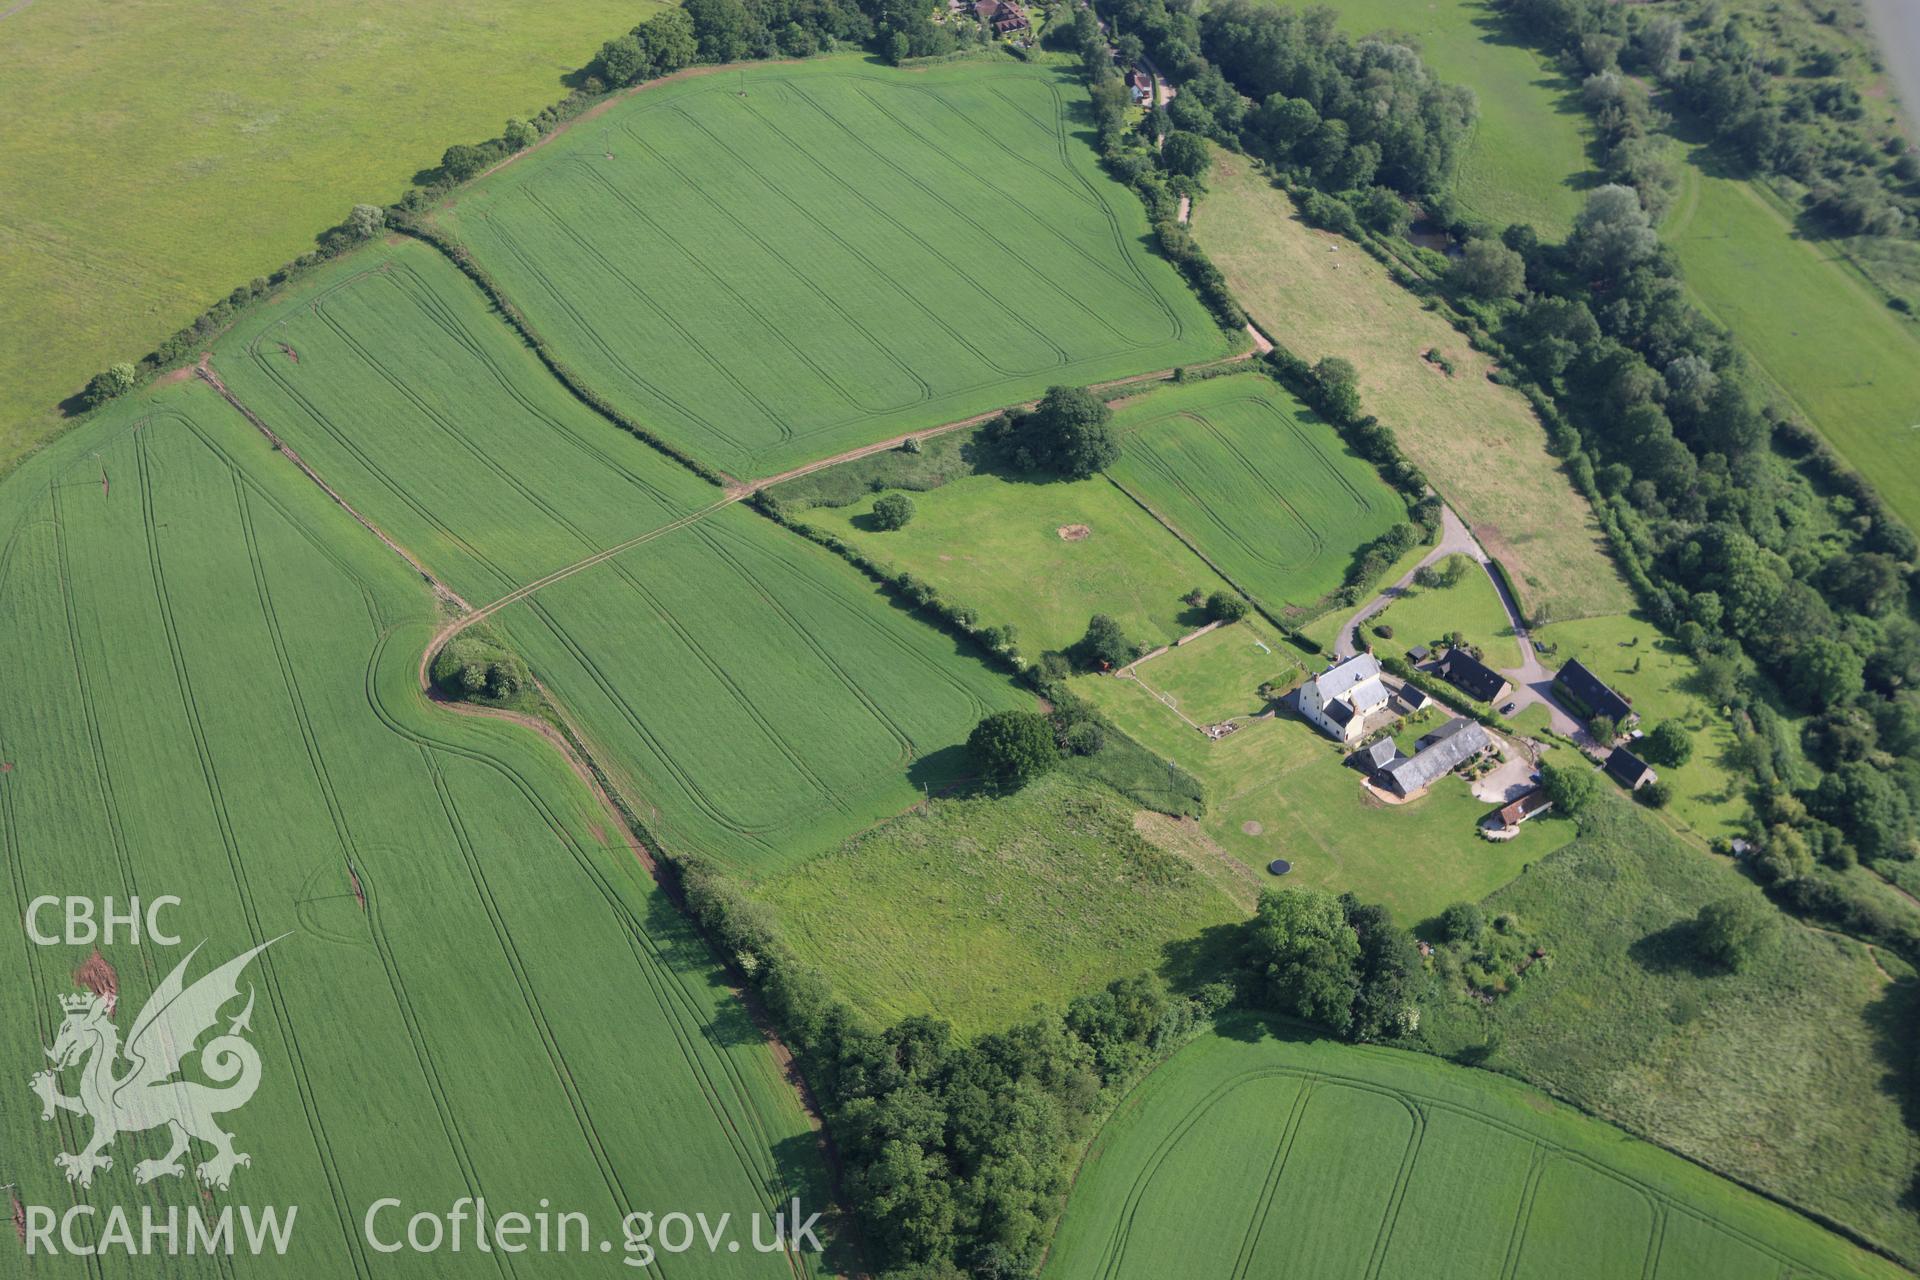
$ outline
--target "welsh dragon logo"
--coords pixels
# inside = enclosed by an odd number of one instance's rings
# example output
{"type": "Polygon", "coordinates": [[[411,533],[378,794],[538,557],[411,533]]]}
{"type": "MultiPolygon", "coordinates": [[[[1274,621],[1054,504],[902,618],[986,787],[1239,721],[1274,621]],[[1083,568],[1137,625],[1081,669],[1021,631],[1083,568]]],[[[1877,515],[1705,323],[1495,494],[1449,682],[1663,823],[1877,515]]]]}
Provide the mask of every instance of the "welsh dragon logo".
{"type": "Polygon", "coordinates": [[[43,1102],[42,1120],[51,1120],[60,1109],[93,1119],[92,1137],[80,1152],[55,1157],[70,1183],[90,1187],[95,1171],[114,1167],[108,1151],[118,1136],[166,1127],[172,1142],[162,1157],[140,1161],[134,1169],[135,1183],[144,1184],[165,1176],[183,1177],[191,1138],[213,1148],[213,1155],[197,1166],[197,1178],[209,1188],[226,1190],[236,1167],[251,1164],[251,1157],[238,1151],[215,1117],[242,1107],[255,1095],[262,1074],[259,1052],[242,1036],[249,1028],[255,997],[250,987],[244,1008],[228,1021],[227,1031],[198,1046],[200,1038],[219,1023],[221,1010],[240,997],[239,975],[273,940],[249,951],[187,986],[184,976],[198,946],[160,983],[131,1025],[123,1047],[111,997],[90,993],[61,997],[64,1020],[53,1047],[45,1051],[54,1068],[34,1075],[29,1083],[43,1102]],[[76,1097],[60,1093],[59,1073],[83,1062],[76,1097]],[[199,1074],[213,1084],[177,1079],[183,1059],[198,1052],[199,1074]]]}

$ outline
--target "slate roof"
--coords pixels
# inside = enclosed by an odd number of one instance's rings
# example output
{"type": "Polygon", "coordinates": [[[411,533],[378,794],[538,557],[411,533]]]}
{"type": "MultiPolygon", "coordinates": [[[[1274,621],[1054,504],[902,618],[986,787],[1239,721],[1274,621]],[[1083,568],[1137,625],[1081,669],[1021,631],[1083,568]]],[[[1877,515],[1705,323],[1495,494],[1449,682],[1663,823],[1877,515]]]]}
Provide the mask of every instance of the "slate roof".
{"type": "Polygon", "coordinates": [[[1366,773],[1371,774],[1384,768],[1401,756],[1393,739],[1383,737],[1370,745],[1362,748],[1348,757],[1348,762],[1366,773]]]}
{"type": "Polygon", "coordinates": [[[1362,653],[1332,667],[1315,678],[1316,687],[1324,700],[1331,703],[1368,680],[1378,680],[1382,670],[1372,654],[1362,653]]]}
{"type": "Polygon", "coordinates": [[[1610,753],[1604,765],[1605,771],[1623,786],[1633,789],[1646,782],[1657,780],[1657,774],[1643,760],[1620,746],[1610,753]]]}
{"type": "Polygon", "coordinates": [[[1635,716],[1631,704],[1576,659],[1569,659],[1557,675],[1557,680],[1576,701],[1584,705],[1590,716],[1604,716],[1620,724],[1635,716]]]}
{"type": "Polygon", "coordinates": [[[1507,682],[1506,678],[1460,649],[1451,649],[1437,666],[1439,673],[1469,696],[1483,702],[1490,702],[1496,699],[1507,682]]]}
{"type": "Polygon", "coordinates": [[[1409,795],[1444,776],[1475,755],[1492,746],[1492,740],[1480,723],[1458,717],[1421,741],[1426,744],[1415,755],[1395,761],[1381,771],[1399,794],[1409,795]]]}

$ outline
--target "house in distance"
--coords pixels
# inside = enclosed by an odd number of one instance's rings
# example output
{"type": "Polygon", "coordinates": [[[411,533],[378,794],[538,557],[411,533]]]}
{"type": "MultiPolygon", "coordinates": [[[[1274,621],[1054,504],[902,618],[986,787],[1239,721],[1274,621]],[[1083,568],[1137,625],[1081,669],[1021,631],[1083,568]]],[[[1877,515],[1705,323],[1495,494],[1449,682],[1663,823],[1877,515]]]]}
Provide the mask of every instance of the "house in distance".
{"type": "Polygon", "coordinates": [[[1297,707],[1305,718],[1338,741],[1351,744],[1366,736],[1368,718],[1388,705],[1390,693],[1382,679],[1380,666],[1371,654],[1363,653],[1336,665],[1301,686],[1297,707]]]}

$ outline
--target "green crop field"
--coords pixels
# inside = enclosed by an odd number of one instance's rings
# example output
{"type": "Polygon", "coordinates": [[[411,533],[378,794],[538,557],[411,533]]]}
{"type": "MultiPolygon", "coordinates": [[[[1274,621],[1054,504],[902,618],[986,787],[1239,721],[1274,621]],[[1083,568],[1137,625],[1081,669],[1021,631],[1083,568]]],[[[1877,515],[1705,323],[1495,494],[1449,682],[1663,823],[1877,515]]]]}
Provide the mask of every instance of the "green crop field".
{"type": "Polygon", "coordinates": [[[1124,447],[1108,477],[1178,530],[1229,577],[1275,612],[1289,605],[1305,610],[1341,585],[1353,551],[1405,516],[1404,505],[1367,462],[1347,450],[1335,432],[1271,381],[1253,374],[1160,389],[1126,402],[1112,424],[1124,447]]]}
{"type": "MultiPolygon", "coordinates": [[[[1512,842],[1491,843],[1476,835],[1477,823],[1494,805],[1474,798],[1467,783],[1458,777],[1445,778],[1414,802],[1389,807],[1365,794],[1359,773],[1344,765],[1341,747],[1289,713],[1251,720],[1219,741],[1210,740],[1186,720],[1204,724],[1261,710],[1258,687],[1275,676],[1279,663],[1255,646],[1264,644],[1295,667],[1282,688],[1306,675],[1295,656],[1242,622],[1136,667],[1138,678],[1091,676],[1075,679],[1074,687],[1141,743],[1190,772],[1207,787],[1208,808],[1198,823],[1212,847],[1261,871],[1276,857],[1295,864],[1287,880],[1388,904],[1404,924],[1418,923],[1458,900],[1481,898],[1572,838],[1572,824],[1548,819],[1529,822],[1512,842]],[[1172,689],[1178,711],[1163,697],[1172,689]]],[[[1437,716],[1420,730],[1438,726],[1437,716]]]]}
{"type": "Polygon", "coordinates": [[[1069,106],[1083,91],[1060,70],[976,61],[908,74],[838,57],[797,65],[753,67],[651,87],[506,169],[437,216],[467,244],[552,345],[597,389],[698,457],[742,477],[764,475],[862,444],[1036,396],[1050,384],[1092,382],[1226,355],[1232,346],[1168,263],[1146,251],[1146,217],[1136,197],[1103,175],[1069,106]]]}
{"type": "Polygon", "coordinates": [[[1156,846],[1135,829],[1147,822],[1133,803],[1061,771],[1009,798],[942,799],[858,836],[839,850],[762,885],[759,891],[798,954],[861,1010],[881,1020],[926,1012],[950,1019],[963,1034],[996,1029],[1025,1016],[1036,1003],[1054,1007],[1116,978],[1151,969],[1180,980],[1204,948],[1191,941],[1248,913],[1259,882],[1243,865],[1218,858],[1189,860],[1156,846]]]}
{"type": "Polygon", "coordinates": [[[715,508],[721,493],[578,406],[488,312],[476,288],[417,242],[358,255],[235,330],[214,361],[241,398],[366,515],[477,606],[611,549],[626,548],[509,606],[494,617],[664,840],[757,871],[800,860],[951,781],[963,764],[954,749],[983,713],[1019,702],[1011,687],[939,633],[898,610],[838,558],[739,506],[715,508]]]}
{"type": "Polygon", "coordinates": [[[1689,762],[1680,767],[1656,766],[1660,776],[1674,786],[1674,796],[1666,814],[1705,838],[1728,838],[1741,834],[1747,809],[1744,776],[1726,761],[1736,744],[1729,718],[1691,689],[1698,665],[1652,625],[1627,615],[1559,623],[1535,633],[1536,643],[1554,646],[1542,660],[1555,669],[1575,657],[1632,703],[1643,731],[1664,720],[1676,719],[1688,728],[1694,749],[1689,762]]]}
{"type": "Polygon", "coordinates": [[[1531,224],[1547,240],[1563,236],[1580,205],[1588,164],[1586,153],[1588,127],[1577,83],[1543,56],[1506,36],[1498,11],[1483,0],[1431,0],[1415,7],[1392,0],[1331,0],[1343,28],[1358,37],[1382,33],[1409,39],[1436,76],[1474,91],[1478,108],[1477,122],[1456,183],[1458,197],[1473,213],[1499,226],[1517,222],[1531,224]]]}
{"type": "Polygon", "coordinates": [[[34,334],[33,342],[0,342],[0,471],[61,426],[53,407],[110,362],[136,359],[231,290],[313,248],[313,236],[343,219],[354,201],[385,203],[401,196],[415,170],[433,166],[448,143],[492,137],[510,114],[530,115],[564,95],[562,80],[603,42],[661,7],[656,0],[557,0],[533,10],[506,0],[464,0],[457,5],[391,0],[342,7],[310,1],[210,9],[198,0],[70,0],[10,3],[0,11],[0,115],[10,122],[0,202],[0,334],[34,334]]]}
{"type": "Polygon", "coordinates": [[[1520,1077],[1722,1172],[1840,1222],[1907,1258],[1920,1257],[1920,1230],[1907,1199],[1920,1144],[1903,1118],[1909,1062],[1898,1027],[1912,1024],[1914,983],[1891,980],[1884,968],[1911,973],[1892,956],[1882,966],[1859,942],[1783,919],[1778,937],[1738,974],[1701,965],[1691,938],[1699,908],[1729,895],[1759,892],[1729,861],[1694,851],[1624,799],[1611,799],[1580,816],[1580,838],[1483,902],[1488,916],[1511,912],[1552,959],[1491,1007],[1466,997],[1424,1003],[1421,1038],[1435,1053],[1466,1055],[1495,1071],[1520,1077]]]}
{"type": "Polygon", "coordinates": [[[1752,183],[1715,175],[1696,158],[1679,166],[1684,183],[1683,194],[1661,230],[1678,253],[1690,291],[1708,314],[1731,329],[1760,368],[1909,524],[1920,528],[1920,357],[1920,327],[1892,312],[1841,254],[1838,244],[1804,239],[1789,217],[1752,183]],[[1765,279],[1765,289],[1753,289],[1755,279],[1765,279]]]}
{"type": "Polygon", "coordinates": [[[1388,277],[1383,267],[1350,242],[1301,223],[1290,200],[1239,155],[1220,153],[1193,218],[1193,232],[1225,275],[1231,288],[1266,334],[1309,361],[1335,354],[1356,365],[1364,407],[1394,430],[1402,449],[1472,527],[1488,551],[1506,564],[1529,616],[1574,617],[1625,611],[1632,599],[1613,564],[1597,520],[1547,448],[1545,432],[1520,393],[1488,381],[1491,364],[1446,323],[1388,277]],[[1436,350],[1454,366],[1451,376],[1424,357],[1436,350]]]}
{"type": "Polygon", "coordinates": [[[1429,588],[1415,584],[1366,624],[1366,636],[1373,636],[1373,628],[1383,624],[1393,628],[1391,641],[1376,639],[1378,651],[1400,653],[1417,644],[1433,644],[1457,631],[1483,650],[1483,660],[1498,670],[1513,670],[1520,666],[1521,654],[1510,623],[1488,572],[1468,557],[1461,556],[1466,565],[1454,585],[1429,588]]]}
{"type": "Polygon", "coordinates": [[[1764,1276],[1889,1278],[1906,1273],[1779,1206],[1510,1081],[1397,1051],[1317,1040],[1286,1027],[1240,1018],[1184,1048],[1127,1097],[1085,1157],[1046,1269],[1047,1280],[1177,1275],[1360,1276],[1473,1280],[1508,1275],[1577,1280],[1712,1280],[1764,1276]]]}
{"type": "Polygon", "coordinates": [[[1205,563],[1106,478],[1038,483],[978,473],[911,496],[917,512],[906,528],[881,533],[870,525],[870,502],[809,509],[802,518],[816,528],[840,536],[876,560],[911,572],[934,585],[946,599],[975,611],[985,624],[1014,624],[1023,653],[1064,648],[1081,639],[1093,613],[1116,617],[1129,639],[1151,648],[1171,641],[1205,623],[1203,614],[1182,601],[1196,586],[1206,592],[1229,587],[1205,563]]]}
{"type": "MultiPolygon", "coordinates": [[[[611,1239],[623,1214],[668,1203],[743,1214],[798,1195],[824,1201],[824,1168],[795,1095],[710,957],[557,754],[518,725],[428,708],[415,683],[415,663],[437,620],[434,601],[417,576],[302,477],[212,391],[193,384],[134,399],[37,455],[0,490],[0,640],[11,659],[0,697],[0,837],[11,916],[40,893],[181,898],[170,920],[186,945],[176,951],[117,942],[103,950],[123,998],[121,1029],[190,945],[207,942],[192,977],[274,938],[240,983],[255,990],[251,1037],[265,1062],[259,1096],[224,1121],[253,1162],[232,1175],[239,1203],[300,1206],[292,1250],[277,1275],[496,1275],[485,1254],[377,1257],[361,1232],[375,1199],[403,1195],[413,1211],[482,1195],[499,1211],[551,1204],[587,1212],[611,1239]]],[[[10,1179],[26,1204],[201,1205],[193,1174],[135,1189],[135,1158],[161,1154],[163,1134],[123,1139],[89,1192],[70,1189],[53,1159],[86,1141],[85,1117],[44,1124],[29,1090],[0,1091],[10,1179]]],[[[14,1027],[51,1044],[85,947],[0,948],[0,998],[14,1027]]],[[[604,1274],[605,1258],[547,1256],[554,1274],[604,1274]]],[[[34,1261],[34,1275],[98,1275],[72,1258],[34,1261]]],[[[182,1259],[177,1275],[230,1275],[216,1260],[182,1259]]],[[[687,1274],[741,1274],[739,1266],[693,1256],[687,1274]]],[[[793,1274],[785,1260],[751,1255],[758,1275],[793,1274]]],[[[404,1217],[382,1219],[383,1237],[404,1230],[404,1217]]]]}

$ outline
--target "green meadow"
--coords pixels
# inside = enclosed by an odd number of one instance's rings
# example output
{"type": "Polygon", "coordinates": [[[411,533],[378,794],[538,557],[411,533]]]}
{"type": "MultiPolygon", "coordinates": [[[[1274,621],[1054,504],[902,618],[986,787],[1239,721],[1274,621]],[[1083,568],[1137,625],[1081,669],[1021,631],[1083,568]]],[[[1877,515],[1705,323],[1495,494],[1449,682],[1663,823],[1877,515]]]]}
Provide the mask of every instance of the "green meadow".
{"type": "Polygon", "coordinates": [[[1474,1280],[1500,1275],[1550,1276],[1565,1280],[1720,1280],[1762,1276],[1886,1278],[1907,1274],[1791,1212],[1523,1086],[1405,1052],[1339,1044],[1281,1024],[1234,1018],[1180,1051],[1126,1097],[1086,1154],[1044,1276],[1049,1280],[1187,1275],[1365,1276],[1474,1280]]]}
{"type": "Polygon", "coordinates": [[[747,479],[901,433],[1035,397],[1050,384],[1087,383],[1223,356],[1243,342],[1224,336],[1168,263],[1147,251],[1148,224],[1138,199],[1103,174],[1070,110],[1081,88],[1058,69],[979,61],[904,73],[847,57],[757,67],[652,86],[509,167],[435,216],[470,248],[553,347],[599,391],[697,457],[747,479]]]}
{"type": "Polygon", "coordinates": [[[1191,941],[1246,916],[1259,881],[1237,864],[1164,850],[1136,828],[1154,829],[1154,817],[1105,788],[1062,771],[1008,798],[942,798],[868,831],[791,873],[764,882],[759,896],[778,915],[786,941],[856,1007],[882,1021],[929,1013],[951,1020],[962,1034],[1000,1029],[1040,1005],[1056,1007],[1115,978],[1151,969],[1179,981],[1204,951],[1191,941]]]}
{"type": "MultiPolygon", "coordinates": [[[[1490,1007],[1466,996],[1425,1002],[1420,1038],[1426,1048],[1522,1079],[1734,1178],[1838,1222],[1907,1258],[1920,1254],[1920,1233],[1907,1200],[1920,1143],[1904,1121],[1906,1060],[1896,1028],[1912,1023],[1914,983],[1895,980],[1861,943],[1787,919],[1746,969],[1734,974],[1702,963],[1694,943],[1694,919],[1707,902],[1760,892],[1729,860],[1695,851],[1625,799],[1609,798],[1581,815],[1578,839],[1481,903],[1488,916],[1511,913],[1549,957],[1490,1007]]],[[[1893,957],[1884,966],[1911,973],[1893,957]]]]}
{"type": "Polygon", "coordinates": [[[361,253],[238,326],[214,360],[235,391],[365,515],[476,607],[503,599],[522,585],[580,566],[492,616],[657,836],[678,850],[708,854],[746,873],[800,862],[954,779],[965,767],[956,748],[980,716],[1022,699],[955,642],[902,612],[841,560],[738,505],[571,400],[488,310],[474,286],[424,245],[412,243],[361,253]]]}
{"type": "Polygon", "coordinates": [[[1347,449],[1333,430],[1272,381],[1251,373],[1162,388],[1124,402],[1112,424],[1123,450],[1107,476],[1201,550],[1228,577],[1271,610],[1307,610],[1340,586],[1355,549],[1379,536],[1405,515],[1405,506],[1368,463],[1347,449]]]}
{"type": "MultiPolygon", "coordinates": [[[[234,1172],[230,1194],[242,1203],[301,1206],[291,1253],[270,1275],[496,1275],[483,1254],[377,1257],[361,1232],[371,1202],[390,1193],[441,1207],[464,1195],[531,1209],[545,1197],[606,1222],[669,1202],[743,1214],[798,1196],[821,1202],[825,1170],[796,1096],[707,952],[557,754],[517,724],[429,708],[414,675],[438,613],[420,578],[289,466],[248,423],[206,388],[191,384],[132,399],[36,456],[0,490],[0,641],[13,660],[0,700],[0,837],[10,914],[39,894],[178,896],[179,951],[117,942],[103,949],[121,997],[122,1030],[189,946],[205,942],[190,978],[274,938],[240,983],[255,990],[251,1037],[264,1062],[259,1095],[224,1121],[253,1163],[234,1172]]],[[[161,1135],[122,1139],[89,1191],[68,1186],[53,1159],[87,1140],[85,1118],[46,1123],[24,1086],[0,1094],[10,1178],[27,1204],[202,1205],[192,1173],[135,1189],[135,1158],[160,1154],[161,1135]]],[[[0,948],[0,1000],[14,1025],[50,1044],[88,947],[0,948]]],[[[553,1274],[599,1274],[604,1258],[549,1256],[553,1274]]],[[[72,1257],[34,1262],[36,1276],[100,1274],[72,1257]]],[[[216,1259],[180,1259],[178,1275],[227,1276],[216,1259]]],[[[688,1274],[744,1274],[734,1263],[697,1257],[688,1274]]],[[[792,1275],[786,1261],[753,1255],[753,1275],[792,1275]]]]}
{"type": "Polygon", "coordinates": [[[1499,670],[1514,670],[1521,665],[1521,653],[1511,625],[1487,570],[1462,554],[1463,568],[1452,586],[1425,587],[1415,583],[1366,624],[1363,635],[1382,653],[1401,653],[1417,644],[1433,645],[1457,632],[1483,651],[1483,661],[1499,670]],[[1391,640],[1378,637],[1374,629],[1382,624],[1392,628],[1391,640]]]}
{"type": "Polygon", "coordinates": [[[1834,242],[1807,240],[1767,193],[1753,184],[1722,176],[1698,154],[1681,166],[1684,190],[1661,230],[1678,253],[1691,294],[1706,313],[1732,330],[1763,373],[1911,526],[1920,526],[1920,327],[1889,309],[1834,242]]]}
{"type": "Polygon", "coordinates": [[[982,472],[910,496],[917,513],[904,529],[881,532],[871,522],[871,503],[811,508],[801,518],[814,528],[837,535],[877,561],[910,572],[937,587],[943,597],[974,612],[986,624],[1016,626],[1018,646],[1027,654],[1067,648],[1085,633],[1091,614],[1104,613],[1116,617],[1129,639],[1148,648],[1167,644],[1204,623],[1204,615],[1182,601],[1191,590],[1230,590],[1226,582],[1120,489],[1100,475],[1086,480],[1037,482],[982,472]]]}
{"type": "Polygon", "coordinates": [[[268,6],[209,7],[194,0],[43,0],[0,6],[0,114],[10,122],[0,203],[0,333],[34,335],[34,341],[0,343],[0,472],[62,426],[53,407],[111,362],[137,359],[231,290],[302,254],[357,201],[385,204],[403,194],[414,171],[435,165],[447,144],[495,136],[510,113],[528,117],[565,94],[561,78],[581,65],[602,42],[661,7],[656,0],[559,0],[534,10],[503,0],[463,0],[459,5],[383,0],[343,8],[304,0],[268,6]]]}

